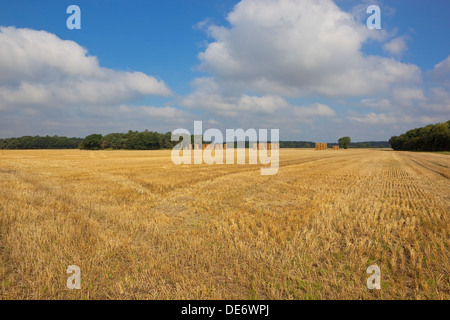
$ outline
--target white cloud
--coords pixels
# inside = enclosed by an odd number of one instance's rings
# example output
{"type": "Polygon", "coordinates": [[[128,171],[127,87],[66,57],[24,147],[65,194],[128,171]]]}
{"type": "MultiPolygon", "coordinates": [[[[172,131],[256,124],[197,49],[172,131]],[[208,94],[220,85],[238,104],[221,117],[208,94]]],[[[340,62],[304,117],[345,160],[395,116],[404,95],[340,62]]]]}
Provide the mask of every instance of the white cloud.
{"type": "Polygon", "coordinates": [[[449,55],[446,59],[435,65],[434,69],[430,71],[428,73],[431,79],[438,84],[445,87],[450,88],[450,57],[449,55]]]}
{"type": "Polygon", "coordinates": [[[394,115],[391,114],[387,115],[383,113],[378,114],[374,113],[369,113],[362,117],[352,116],[349,117],[350,120],[361,123],[368,124],[372,124],[380,125],[378,124],[387,125],[396,123],[397,120],[394,115]]]}
{"type": "MultiPolygon", "coordinates": [[[[164,82],[144,73],[119,71],[101,67],[96,57],[89,56],[86,49],[72,41],[65,41],[48,32],[13,28],[0,28],[0,135],[4,136],[40,133],[45,134],[61,130],[66,134],[90,134],[94,128],[106,132],[146,128],[163,131],[191,124],[193,120],[205,119],[209,125],[233,128],[279,128],[293,135],[287,138],[304,139],[358,133],[366,138],[376,132],[382,140],[393,130],[400,132],[420,123],[447,121],[450,110],[450,56],[427,73],[425,79],[433,81],[433,86],[423,86],[421,69],[413,64],[403,63],[395,59],[407,50],[407,36],[397,37],[384,45],[385,40],[395,38],[396,30],[368,30],[365,25],[367,4],[367,0],[349,13],[342,10],[331,0],[241,0],[229,14],[227,26],[215,25],[211,19],[206,19],[193,28],[206,30],[211,38],[204,51],[199,53],[199,69],[208,74],[193,81],[194,92],[178,99],[179,104],[190,110],[181,110],[172,106],[133,106],[135,100],[149,95],[168,96],[172,93],[164,82]],[[369,42],[382,48],[388,57],[364,54],[362,48],[369,42]],[[24,133],[23,123],[29,124],[26,129],[24,133]]],[[[383,15],[393,14],[383,4],[383,15]]]]}
{"type": "Polygon", "coordinates": [[[450,55],[447,58],[440,62],[436,64],[434,68],[427,73],[436,87],[432,87],[427,95],[427,100],[422,106],[422,110],[430,112],[435,113],[441,116],[441,120],[449,119],[450,111],[450,55]]]}
{"type": "Polygon", "coordinates": [[[242,94],[239,96],[230,95],[226,96],[221,94],[216,82],[208,78],[201,78],[196,81],[199,90],[180,100],[180,103],[188,108],[206,110],[215,115],[232,118],[243,118],[244,115],[250,115],[254,120],[256,116],[271,117],[275,116],[282,119],[295,117],[309,119],[317,117],[328,117],[336,115],[335,111],[326,105],[318,103],[310,106],[294,106],[287,102],[285,98],[277,95],[265,95],[261,96],[242,94]]]}
{"type": "Polygon", "coordinates": [[[96,57],[88,56],[86,50],[73,41],[65,41],[48,32],[28,29],[19,29],[12,27],[0,27],[0,110],[12,110],[25,107],[46,108],[64,107],[83,104],[100,105],[130,101],[139,97],[150,95],[167,96],[171,94],[170,89],[161,81],[140,72],[122,72],[100,67],[96,57]]]}
{"type": "Polygon", "coordinates": [[[434,114],[441,115],[441,120],[450,119],[450,94],[448,90],[441,88],[431,88],[430,96],[425,103],[421,106],[423,111],[434,114]]]}
{"type": "Polygon", "coordinates": [[[262,95],[278,95],[294,97],[300,97],[312,94],[324,95],[330,97],[345,97],[378,93],[388,91],[391,86],[406,83],[417,83],[420,79],[420,69],[414,65],[401,63],[393,59],[376,56],[365,57],[361,51],[362,44],[372,35],[364,25],[356,22],[352,15],[343,11],[330,0],[306,0],[302,1],[290,0],[243,0],[235,6],[234,10],[226,17],[232,27],[217,26],[213,25],[208,28],[209,34],[215,40],[198,56],[201,61],[200,69],[211,73],[215,81],[228,87],[234,85],[239,90],[250,90],[262,95]]]}
{"type": "MultiPolygon", "coordinates": [[[[179,100],[180,104],[189,108],[203,110],[206,117],[221,118],[225,122],[246,127],[275,126],[293,134],[299,131],[298,125],[302,125],[302,132],[324,132],[333,135],[332,130],[362,132],[370,125],[380,128],[376,131],[381,135],[393,129],[397,130],[432,119],[443,118],[442,111],[448,109],[442,94],[431,94],[423,88],[423,71],[414,64],[400,62],[397,58],[407,50],[410,36],[395,36],[397,29],[368,30],[363,19],[366,15],[367,3],[354,7],[350,13],[342,11],[332,0],[241,0],[227,16],[228,26],[215,25],[210,21],[201,24],[212,40],[204,51],[199,53],[199,69],[209,75],[193,80],[194,92],[179,100]],[[395,57],[365,54],[362,47],[369,42],[395,57]],[[311,104],[310,100],[336,102],[344,111],[340,114],[325,104],[311,104]],[[353,112],[352,108],[373,110],[360,114],[353,112]],[[299,107],[287,101],[293,99],[300,102],[299,107]],[[350,122],[356,129],[345,126],[350,122]]],[[[447,78],[450,59],[438,64],[430,76],[436,79],[447,78]]],[[[392,15],[396,12],[388,8],[384,13],[392,15]]]]}
{"type": "Polygon", "coordinates": [[[238,96],[221,94],[221,90],[216,82],[210,78],[200,78],[193,82],[198,90],[179,101],[182,105],[192,109],[200,109],[207,110],[217,115],[229,117],[235,117],[244,112],[263,114],[273,114],[273,113],[289,106],[289,105],[285,99],[276,95],[252,96],[245,94],[241,94],[238,96]]]}
{"type": "Polygon", "coordinates": [[[117,71],[100,66],[96,57],[89,56],[86,49],[74,42],[63,40],[48,32],[28,29],[18,29],[14,27],[0,27],[0,135],[5,137],[32,134],[60,134],[81,136],[100,131],[104,133],[133,129],[142,129],[166,130],[175,123],[184,123],[186,119],[192,120],[191,114],[172,107],[131,106],[136,99],[151,96],[159,96],[166,97],[172,94],[164,82],[141,72],[117,71]]]}
{"type": "Polygon", "coordinates": [[[212,126],[216,126],[220,125],[220,122],[217,121],[213,119],[209,119],[207,122],[208,125],[212,126]]]}
{"type": "Polygon", "coordinates": [[[384,43],[383,49],[391,55],[396,56],[401,56],[404,52],[408,50],[408,47],[406,43],[407,37],[405,36],[401,36],[403,37],[398,37],[393,39],[389,42],[385,44],[384,43]]]}
{"type": "Polygon", "coordinates": [[[426,98],[422,88],[410,88],[404,87],[402,88],[396,88],[390,93],[390,97],[393,106],[400,107],[410,107],[421,103],[426,102],[426,98]]]}
{"type": "Polygon", "coordinates": [[[118,108],[118,112],[123,116],[142,117],[149,117],[150,119],[154,119],[163,120],[161,119],[169,120],[173,120],[174,122],[178,122],[183,119],[192,117],[191,115],[179,109],[168,106],[163,107],[145,106],[132,106],[122,105],[118,108]]]}
{"type": "Polygon", "coordinates": [[[392,104],[390,100],[385,98],[367,98],[361,100],[361,105],[364,106],[371,108],[378,109],[388,109],[392,107],[392,104]]]}
{"type": "Polygon", "coordinates": [[[316,117],[331,117],[336,116],[336,112],[332,109],[326,105],[318,103],[312,106],[302,107],[294,107],[293,114],[297,117],[304,118],[308,119],[316,117]]]}
{"type": "Polygon", "coordinates": [[[178,127],[185,127],[192,124],[196,119],[193,114],[170,106],[157,107],[153,106],[116,105],[100,106],[93,107],[88,105],[85,105],[78,108],[72,108],[63,110],[57,109],[50,113],[37,109],[23,109],[20,114],[16,113],[6,113],[6,117],[0,118],[0,136],[6,137],[41,134],[42,135],[52,134],[78,136],[84,136],[94,133],[100,133],[105,134],[113,132],[126,132],[129,130],[143,130],[148,129],[152,131],[164,132],[171,131],[178,127]]]}

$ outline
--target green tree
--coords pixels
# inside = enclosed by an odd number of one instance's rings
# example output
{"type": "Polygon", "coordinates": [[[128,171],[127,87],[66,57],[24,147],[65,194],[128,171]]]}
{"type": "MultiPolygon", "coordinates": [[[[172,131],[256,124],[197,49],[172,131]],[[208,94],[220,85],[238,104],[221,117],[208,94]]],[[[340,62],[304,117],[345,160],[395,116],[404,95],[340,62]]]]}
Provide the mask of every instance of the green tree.
{"type": "Polygon", "coordinates": [[[136,150],[143,150],[147,149],[148,138],[145,132],[133,132],[128,139],[128,145],[129,149],[136,150]]]}
{"type": "Polygon", "coordinates": [[[448,122],[425,126],[426,127],[413,129],[398,136],[392,137],[389,142],[391,146],[394,150],[417,151],[450,151],[450,120],[448,122]]]}
{"type": "Polygon", "coordinates": [[[430,135],[431,133],[432,146],[433,150],[440,151],[445,151],[450,149],[450,129],[448,123],[439,123],[441,124],[436,124],[431,130],[430,135]]]}
{"type": "Polygon", "coordinates": [[[83,144],[84,148],[90,150],[97,150],[101,148],[101,144],[103,136],[100,134],[93,134],[88,136],[84,139],[83,144]]]}
{"type": "Polygon", "coordinates": [[[162,135],[161,140],[162,138],[162,148],[165,149],[172,149],[176,144],[176,143],[171,141],[172,132],[167,132],[166,134],[162,135]]]}
{"type": "Polygon", "coordinates": [[[349,137],[343,137],[338,140],[338,142],[340,147],[345,149],[349,149],[348,148],[351,142],[351,138],[349,137]]]}
{"type": "Polygon", "coordinates": [[[156,132],[147,132],[146,135],[147,139],[146,149],[155,150],[157,150],[162,149],[163,145],[162,141],[163,141],[161,134],[160,134],[156,132]]]}
{"type": "Polygon", "coordinates": [[[103,137],[101,144],[102,148],[111,148],[115,150],[121,149],[125,149],[126,147],[127,141],[126,134],[122,133],[112,133],[103,137]]]}

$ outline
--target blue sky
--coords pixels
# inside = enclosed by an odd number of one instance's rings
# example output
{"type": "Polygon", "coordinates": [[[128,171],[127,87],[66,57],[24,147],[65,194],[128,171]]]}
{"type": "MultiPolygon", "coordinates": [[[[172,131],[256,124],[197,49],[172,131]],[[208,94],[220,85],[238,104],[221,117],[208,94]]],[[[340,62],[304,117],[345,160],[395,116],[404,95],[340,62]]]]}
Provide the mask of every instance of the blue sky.
{"type": "Polygon", "coordinates": [[[0,137],[43,134],[76,136],[132,130],[172,131],[181,127],[191,129],[195,120],[203,120],[205,128],[279,128],[281,139],[335,142],[342,135],[350,135],[354,141],[371,140],[388,140],[391,136],[412,128],[450,119],[450,40],[448,42],[450,2],[445,0],[426,1],[282,0],[245,0],[241,1],[173,0],[164,1],[122,0],[57,1],[3,0],[0,4],[0,93],[0,137]],[[382,30],[369,30],[364,26],[368,15],[365,11],[372,3],[381,7],[382,30]],[[67,30],[67,7],[73,3],[81,8],[81,30],[67,30]]]}

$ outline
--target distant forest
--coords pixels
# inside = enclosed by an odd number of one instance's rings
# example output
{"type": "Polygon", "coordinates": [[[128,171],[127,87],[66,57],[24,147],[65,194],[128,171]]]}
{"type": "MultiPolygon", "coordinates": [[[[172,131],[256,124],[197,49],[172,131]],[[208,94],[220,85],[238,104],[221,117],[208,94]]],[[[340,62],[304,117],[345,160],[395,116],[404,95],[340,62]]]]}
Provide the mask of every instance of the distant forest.
{"type": "Polygon", "coordinates": [[[414,129],[398,136],[392,137],[389,142],[394,150],[415,151],[450,151],[450,120],[446,122],[414,129]]]}
{"type": "Polygon", "coordinates": [[[74,149],[78,148],[79,144],[83,142],[84,139],[80,138],[71,138],[55,136],[22,136],[24,137],[16,138],[0,139],[0,149],[74,149]]]}
{"type": "MultiPolygon", "coordinates": [[[[171,132],[163,134],[146,130],[145,132],[131,131],[127,133],[112,133],[104,136],[100,134],[94,134],[90,135],[85,138],[69,138],[62,136],[25,136],[17,138],[0,139],[0,149],[83,149],[94,150],[107,149],[118,150],[122,149],[127,150],[148,150],[171,149],[179,142],[171,142],[171,132]]],[[[350,148],[390,148],[389,142],[383,141],[370,141],[368,142],[359,142],[350,144],[350,148]]],[[[316,142],[300,141],[280,141],[280,148],[314,148],[316,142]]],[[[334,145],[338,145],[338,143],[328,143],[329,149],[334,145]]],[[[250,144],[246,141],[246,148],[250,144]]],[[[194,138],[192,135],[192,142],[194,138]]]]}

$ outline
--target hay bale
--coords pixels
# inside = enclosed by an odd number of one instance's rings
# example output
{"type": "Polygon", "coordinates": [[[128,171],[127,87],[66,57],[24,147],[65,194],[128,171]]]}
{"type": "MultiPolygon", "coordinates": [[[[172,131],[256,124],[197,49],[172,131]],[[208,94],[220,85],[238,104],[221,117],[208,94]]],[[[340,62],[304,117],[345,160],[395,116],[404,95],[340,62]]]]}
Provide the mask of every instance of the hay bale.
{"type": "Polygon", "coordinates": [[[315,150],[327,150],[328,148],[327,143],[316,143],[315,146],[315,150]]]}

